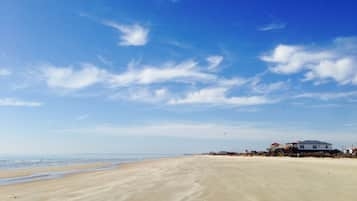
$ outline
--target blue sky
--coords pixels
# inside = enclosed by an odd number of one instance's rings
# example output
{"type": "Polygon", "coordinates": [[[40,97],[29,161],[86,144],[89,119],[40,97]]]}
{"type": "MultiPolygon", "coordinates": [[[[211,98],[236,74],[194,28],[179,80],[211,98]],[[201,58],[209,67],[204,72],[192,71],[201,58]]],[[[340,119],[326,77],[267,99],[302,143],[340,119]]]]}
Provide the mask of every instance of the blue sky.
{"type": "Polygon", "coordinates": [[[240,151],[246,149],[263,149],[274,141],[283,142],[307,139],[330,140],[338,149],[343,145],[357,144],[357,26],[355,22],[357,5],[354,1],[335,2],[329,1],[219,1],[155,0],[151,1],[93,1],[89,3],[84,1],[2,1],[0,25],[0,153],[106,153],[111,152],[180,153],[203,152],[222,150],[240,151]]]}

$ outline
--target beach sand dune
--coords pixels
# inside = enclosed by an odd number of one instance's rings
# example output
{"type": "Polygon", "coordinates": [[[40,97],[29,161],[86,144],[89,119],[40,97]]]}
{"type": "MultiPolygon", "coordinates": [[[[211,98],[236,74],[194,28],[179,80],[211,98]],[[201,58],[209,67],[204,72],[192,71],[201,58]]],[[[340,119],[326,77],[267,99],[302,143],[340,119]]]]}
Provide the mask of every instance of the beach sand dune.
{"type": "Polygon", "coordinates": [[[288,158],[248,157],[204,156],[191,156],[138,162],[123,165],[114,169],[67,176],[63,178],[26,183],[0,186],[0,201],[10,200],[49,201],[118,201],[122,200],[143,201],[187,201],[191,200],[214,201],[299,201],[303,200],[310,201],[357,201],[357,160],[347,159],[288,158]]]}

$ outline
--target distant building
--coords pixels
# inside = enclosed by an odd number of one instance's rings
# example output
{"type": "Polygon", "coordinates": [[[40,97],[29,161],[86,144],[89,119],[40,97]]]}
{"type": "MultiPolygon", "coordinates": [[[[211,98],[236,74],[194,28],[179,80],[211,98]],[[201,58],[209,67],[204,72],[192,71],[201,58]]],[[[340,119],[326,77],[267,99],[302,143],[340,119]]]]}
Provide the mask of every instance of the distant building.
{"type": "Polygon", "coordinates": [[[352,148],[347,148],[343,150],[343,153],[347,154],[356,155],[357,153],[357,148],[355,147],[350,147],[352,148]]]}
{"type": "Polygon", "coordinates": [[[268,151],[275,152],[273,151],[284,150],[285,149],[285,145],[274,142],[274,143],[271,144],[270,148],[268,148],[268,151]]]}
{"type": "Polygon", "coordinates": [[[287,143],[286,146],[288,147],[292,147],[297,150],[300,151],[330,151],[334,148],[332,148],[332,144],[330,143],[314,140],[306,140],[304,141],[300,141],[292,143],[287,143]]]}

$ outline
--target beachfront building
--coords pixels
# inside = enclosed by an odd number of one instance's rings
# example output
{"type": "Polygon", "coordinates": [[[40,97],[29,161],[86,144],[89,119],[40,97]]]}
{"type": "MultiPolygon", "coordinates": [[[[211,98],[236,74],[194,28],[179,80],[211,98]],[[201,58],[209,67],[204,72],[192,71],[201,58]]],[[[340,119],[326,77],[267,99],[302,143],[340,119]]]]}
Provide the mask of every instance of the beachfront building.
{"type": "Polygon", "coordinates": [[[352,147],[344,149],[343,152],[344,154],[348,154],[355,155],[357,154],[357,148],[352,146],[352,147]]]}
{"type": "Polygon", "coordinates": [[[299,151],[329,151],[333,150],[332,145],[333,144],[325,142],[314,140],[306,140],[304,141],[300,141],[286,144],[287,147],[291,147],[299,151]]]}
{"type": "Polygon", "coordinates": [[[285,149],[285,145],[284,144],[280,144],[276,142],[275,142],[271,144],[270,148],[268,148],[268,151],[273,152],[279,151],[280,150],[284,150],[285,149]]]}

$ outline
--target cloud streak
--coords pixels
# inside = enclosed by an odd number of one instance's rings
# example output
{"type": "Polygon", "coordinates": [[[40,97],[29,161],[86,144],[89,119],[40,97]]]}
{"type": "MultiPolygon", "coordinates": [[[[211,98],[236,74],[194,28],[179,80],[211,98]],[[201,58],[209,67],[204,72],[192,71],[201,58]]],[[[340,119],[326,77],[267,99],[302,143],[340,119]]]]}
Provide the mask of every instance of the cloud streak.
{"type": "Polygon", "coordinates": [[[198,91],[188,93],[184,98],[178,99],[173,99],[168,102],[172,105],[189,104],[201,104],[222,105],[245,106],[257,105],[268,104],[276,101],[270,100],[266,97],[262,96],[235,96],[229,97],[226,95],[229,88],[223,87],[218,87],[216,88],[208,88],[202,89],[198,91]]]}
{"type": "Polygon", "coordinates": [[[307,98],[318,99],[326,101],[331,100],[340,99],[352,97],[356,97],[357,95],[357,91],[350,91],[348,92],[333,92],[325,93],[327,92],[321,93],[323,92],[309,93],[305,93],[294,96],[294,98],[307,98]]]}
{"type": "Polygon", "coordinates": [[[80,115],[75,118],[77,121],[81,121],[89,118],[89,114],[83,114],[81,115],[80,115]]]}
{"type": "Polygon", "coordinates": [[[133,84],[148,85],[148,84],[168,82],[189,82],[196,81],[202,82],[216,79],[215,75],[203,72],[198,68],[198,63],[192,60],[188,60],[177,64],[171,63],[159,67],[149,66],[145,66],[141,69],[130,69],[126,72],[116,75],[111,76],[111,80],[110,81],[113,86],[127,86],[133,84]]]}
{"type": "Polygon", "coordinates": [[[43,103],[42,102],[28,101],[20,100],[12,98],[0,98],[0,106],[5,107],[38,107],[43,105],[43,103]]]}
{"type": "Polygon", "coordinates": [[[269,31],[282,29],[286,28],[286,24],[284,23],[269,23],[271,24],[267,24],[262,26],[257,29],[260,31],[269,31]]]}
{"type": "Polygon", "coordinates": [[[121,24],[111,21],[104,21],[103,24],[107,26],[111,27],[120,32],[120,40],[118,44],[120,46],[141,46],[146,45],[148,41],[149,29],[142,26],[138,24],[127,25],[121,24]]]}
{"type": "Polygon", "coordinates": [[[12,74],[10,70],[4,68],[0,68],[0,76],[8,76],[12,74]]]}
{"type": "Polygon", "coordinates": [[[217,69],[217,68],[222,62],[224,58],[223,56],[217,55],[213,55],[215,56],[210,56],[206,58],[207,62],[209,63],[208,67],[207,67],[209,71],[213,71],[217,69]]]}
{"type": "Polygon", "coordinates": [[[171,95],[169,91],[165,88],[157,88],[153,89],[145,87],[135,87],[133,88],[129,88],[125,90],[121,90],[112,95],[109,96],[110,99],[115,100],[122,100],[139,102],[152,103],[165,102],[170,96],[171,95]]]}
{"type": "Polygon", "coordinates": [[[89,87],[101,83],[111,88],[122,87],[126,87],[134,85],[148,85],[158,83],[174,82],[178,83],[207,82],[216,80],[217,76],[213,74],[204,72],[200,70],[198,63],[192,60],[188,60],[180,63],[167,63],[161,66],[152,66],[144,65],[136,69],[130,67],[127,71],[120,73],[113,73],[89,63],[84,63],[75,68],[71,66],[67,67],[58,67],[51,65],[45,65],[41,67],[41,78],[46,81],[49,88],[59,88],[71,90],[77,90],[89,87]]]}

